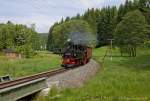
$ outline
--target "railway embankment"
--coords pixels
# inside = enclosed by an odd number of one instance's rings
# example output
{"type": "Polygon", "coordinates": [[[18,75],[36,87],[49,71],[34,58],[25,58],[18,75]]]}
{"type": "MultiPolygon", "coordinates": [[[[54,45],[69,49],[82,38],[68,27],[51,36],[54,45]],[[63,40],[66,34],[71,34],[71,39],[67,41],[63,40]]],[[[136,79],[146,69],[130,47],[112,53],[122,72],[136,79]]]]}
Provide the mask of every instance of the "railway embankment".
{"type": "Polygon", "coordinates": [[[99,62],[98,64],[95,60],[91,59],[91,61],[87,64],[83,66],[81,66],[77,68],[70,69],[70,70],[63,73],[61,73],[57,75],[52,76],[48,78],[47,77],[47,82],[48,88],[52,88],[50,87],[55,86],[59,88],[70,88],[79,87],[83,86],[84,82],[94,75],[95,75],[97,71],[100,67],[99,62]]]}

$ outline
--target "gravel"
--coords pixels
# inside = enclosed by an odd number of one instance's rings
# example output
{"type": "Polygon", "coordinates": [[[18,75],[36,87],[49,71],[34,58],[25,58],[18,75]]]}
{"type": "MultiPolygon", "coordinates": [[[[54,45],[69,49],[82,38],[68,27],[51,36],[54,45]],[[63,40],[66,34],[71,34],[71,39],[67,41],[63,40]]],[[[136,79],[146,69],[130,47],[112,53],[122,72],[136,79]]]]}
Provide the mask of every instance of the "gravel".
{"type": "Polygon", "coordinates": [[[91,59],[89,63],[83,66],[81,66],[77,68],[71,69],[68,71],[54,76],[47,78],[47,82],[48,88],[52,88],[50,87],[55,86],[59,88],[71,88],[80,87],[84,85],[84,82],[94,75],[96,73],[100,66],[97,62],[91,59]]]}

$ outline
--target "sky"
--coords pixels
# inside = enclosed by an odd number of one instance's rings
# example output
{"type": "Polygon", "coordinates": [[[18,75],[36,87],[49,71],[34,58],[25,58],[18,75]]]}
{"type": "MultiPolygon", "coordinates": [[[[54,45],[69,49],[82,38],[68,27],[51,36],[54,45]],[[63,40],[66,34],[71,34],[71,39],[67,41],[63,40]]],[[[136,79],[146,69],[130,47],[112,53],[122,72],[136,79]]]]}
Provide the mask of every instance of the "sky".
{"type": "Polygon", "coordinates": [[[120,4],[125,2],[125,0],[0,0],[0,23],[6,23],[8,20],[16,24],[24,24],[30,27],[32,23],[36,25],[36,31],[40,33],[47,33],[49,30],[50,26],[54,24],[57,20],[57,22],[66,17],[69,16],[71,17],[76,15],[77,13],[82,14],[89,8],[100,8],[110,5],[108,6],[112,6],[114,5],[119,6],[120,4]]]}

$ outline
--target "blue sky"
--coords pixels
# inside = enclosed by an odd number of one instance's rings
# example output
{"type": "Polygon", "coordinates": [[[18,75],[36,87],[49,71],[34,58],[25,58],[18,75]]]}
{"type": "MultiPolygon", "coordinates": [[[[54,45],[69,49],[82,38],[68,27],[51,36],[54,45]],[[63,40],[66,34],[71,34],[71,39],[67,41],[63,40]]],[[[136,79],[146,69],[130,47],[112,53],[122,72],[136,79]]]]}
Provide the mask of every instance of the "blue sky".
{"type": "Polygon", "coordinates": [[[62,17],[64,18],[67,16],[74,16],[78,13],[82,14],[89,8],[102,8],[102,7],[110,5],[110,6],[114,5],[118,5],[117,6],[124,2],[126,0],[0,0],[0,23],[4,23],[8,21],[9,20],[13,22],[14,23],[23,24],[27,24],[25,25],[29,26],[34,23],[35,25],[36,23],[36,31],[41,32],[48,32],[49,29],[51,25],[53,25],[54,22],[59,21],[60,21],[62,17]]]}

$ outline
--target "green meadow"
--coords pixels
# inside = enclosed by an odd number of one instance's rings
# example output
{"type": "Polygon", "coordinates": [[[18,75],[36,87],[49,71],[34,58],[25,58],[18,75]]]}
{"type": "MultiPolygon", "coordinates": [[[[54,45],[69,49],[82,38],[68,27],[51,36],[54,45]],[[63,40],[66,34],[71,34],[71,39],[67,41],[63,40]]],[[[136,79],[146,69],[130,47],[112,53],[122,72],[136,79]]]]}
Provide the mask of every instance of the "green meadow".
{"type": "Polygon", "coordinates": [[[103,57],[106,51],[106,47],[103,48],[95,49],[93,53],[93,58],[98,61],[101,65],[97,74],[86,82],[84,86],[80,88],[66,89],[65,89],[61,91],[57,91],[56,89],[52,89],[52,90],[49,95],[49,96],[42,98],[44,97],[39,97],[37,101],[150,101],[150,49],[144,48],[138,48],[137,53],[138,51],[138,53],[137,57],[120,57],[120,55],[117,49],[113,49],[113,59],[111,62],[110,57],[106,57],[102,64],[102,61],[103,57]]]}
{"type": "Polygon", "coordinates": [[[61,59],[61,57],[48,52],[37,52],[37,55],[33,56],[32,58],[16,59],[11,59],[7,58],[4,54],[1,53],[0,58],[0,76],[9,75],[13,78],[14,78],[30,75],[37,73],[46,71],[58,68],[60,67],[61,59]]]}
{"type": "MultiPolygon", "coordinates": [[[[137,53],[138,53],[137,57],[120,57],[120,53],[119,53],[118,49],[113,49],[112,53],[113,57],[111,62],[109,55],[105,57],[104,61],[102,61],[107,49],[108,48],[104,47],[102,48],[94,49],[93,54],[93,58],[98,62],[101,64],[97,73],[97,74],[87,81],[84,86],[79,88],[65,89],[59,91],[55,89],[50,92],[49,96],[43,98],[40,97],[38,101],[149,101],[150,99],[150,49],[146,48],[138,48],[137,53]]],[[[60,56],[47,52],[37,52],[39,53],[35,56],[31,58],[23,59],[10,59],[5,57],[5,55],[1,54],[0,57],[0,75],[9,75],[13,77],[13,78],[25,76],[41,72],[58,68],[60,68],[61,58],[60,56]]]]}

